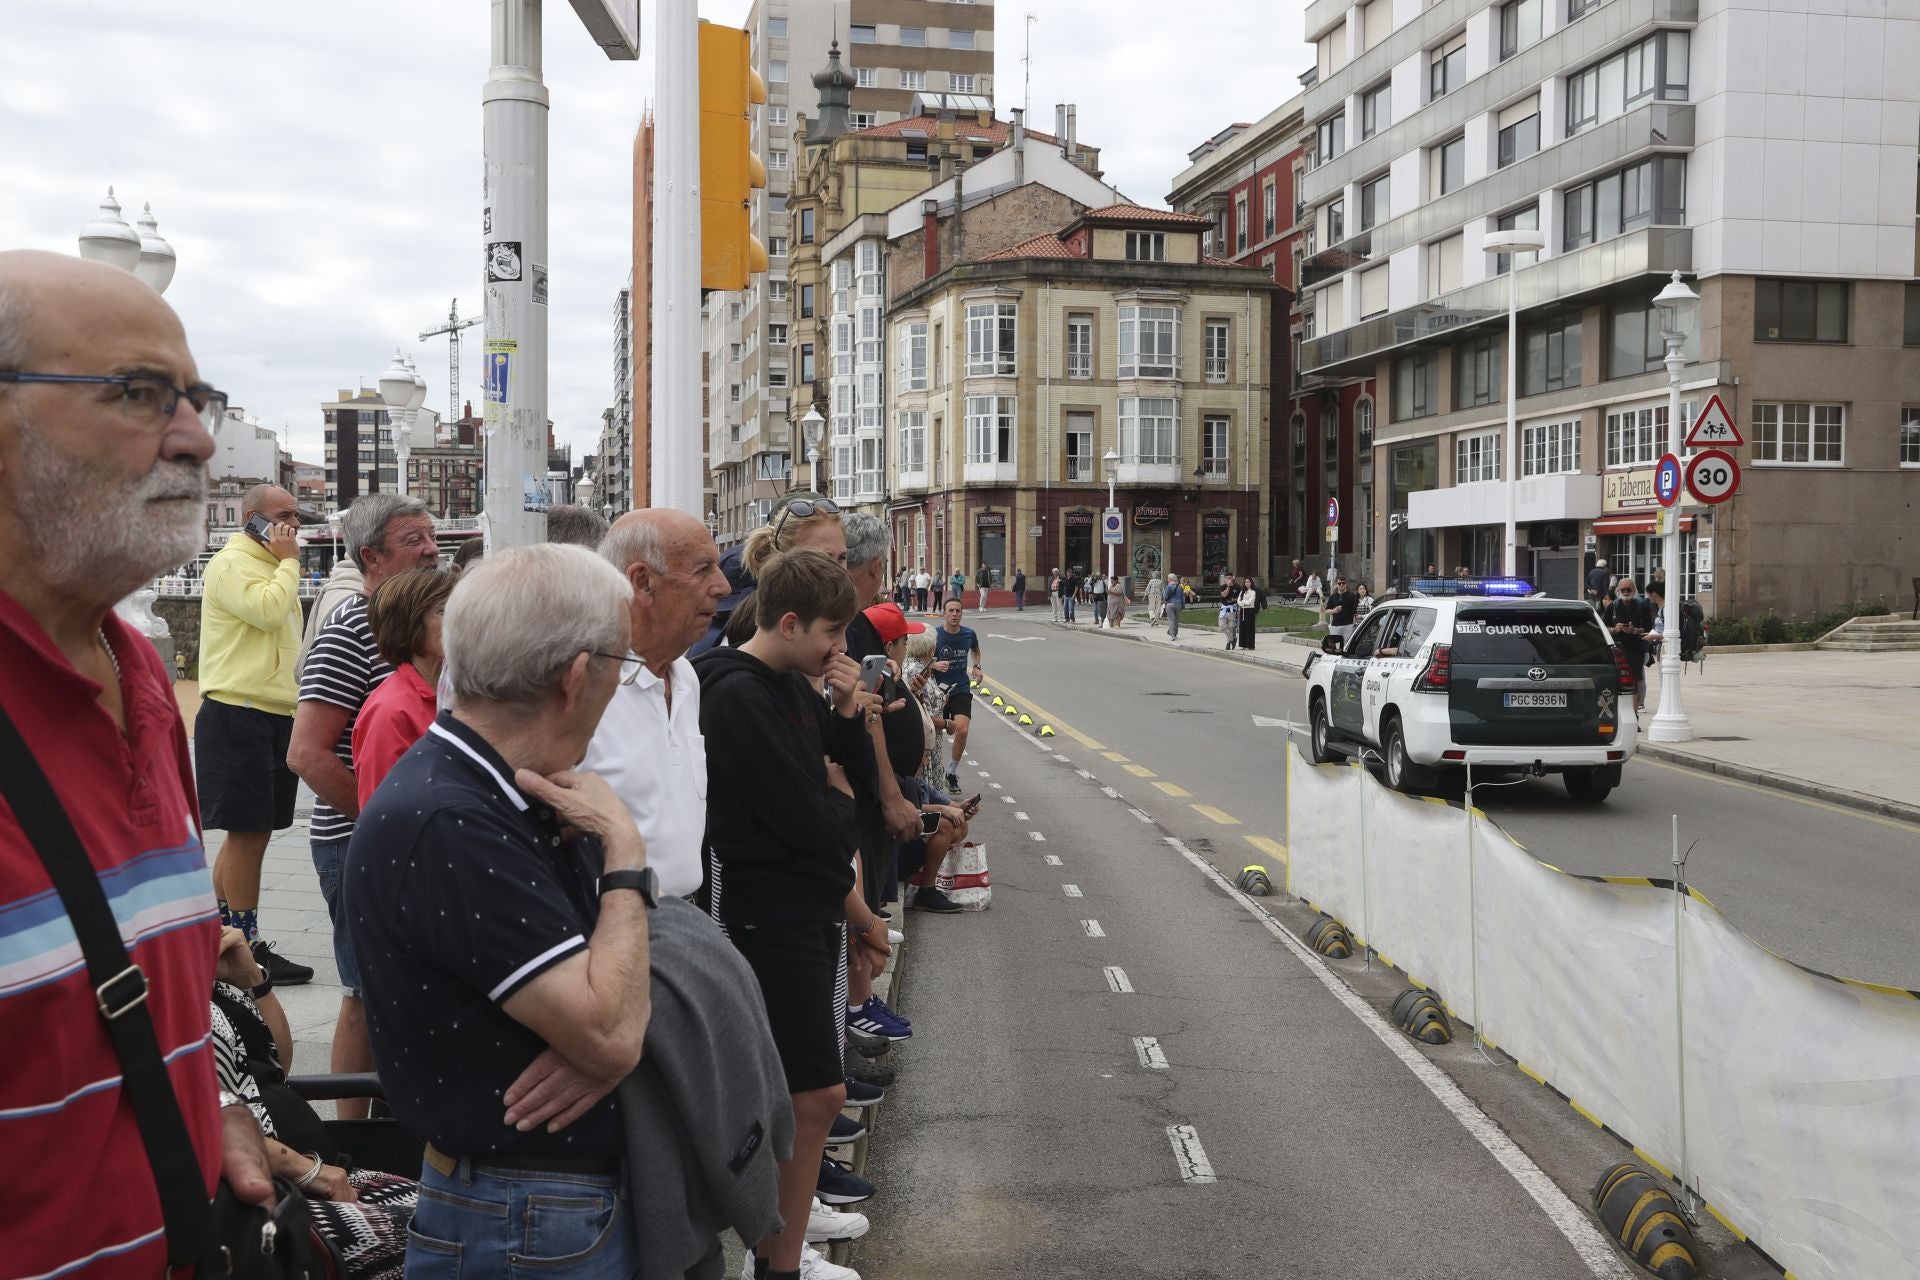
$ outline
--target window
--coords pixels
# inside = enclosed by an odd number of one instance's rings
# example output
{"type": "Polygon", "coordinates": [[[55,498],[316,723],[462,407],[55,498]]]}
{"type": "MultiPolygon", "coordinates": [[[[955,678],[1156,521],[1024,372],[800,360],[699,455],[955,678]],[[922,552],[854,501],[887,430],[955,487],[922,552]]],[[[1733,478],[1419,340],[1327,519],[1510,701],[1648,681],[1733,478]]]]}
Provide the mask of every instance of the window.
{"type": "Polygon", "coordinates": [[[904,90],[924,91],[927,86],[925,70],[902,70],[900,74],[900,88],[904,90]]]}
{"type": "Polygon", "coordinates": [[[1374,401],[1364,398],[1356,402],[1354,413],[1356,443],[1359,450],[1363,452],[1370,450],[1372,445],[1374,426],[1374,401]]]}
{"type": "Polygon", "coordinates": [[[1118,314],[1119,354],[1118,376],[1122,378],[1173,378],[1177,371],[1179,314],[1173,307],[1121,307],[1118,314]]]}
{"type": "Polygon", "coordinates": [[[924,141],[907,141],[906,146],[906,158],[910,161],[926,161],[929,157],[928,144],[924,141]]]}
{"type": "Polygon", "coordinates": [[[1542,0],[1510,0],[1500,9],[1500,59],[1504,61],[1537,42],[1541,37],[1542,0]]]}
{"type": "Polygon", "coordinates": [[[1464,183],[1465,140],[1463,135],[1431,148],[1428,153],[1428,195],[1431,200],[1460,188],[1464,183]]]}
{"type": "Polygon", "coordinates": [[[1069,316],[1067,320],[1066,345],[1066,376],[1070,378],[1087,379],[1093,377],[1093,321],[1091,316],[1069,316]]]}
{"type": "Polygon", "coordinates": [[[855,24],[849,28],[850,44],[873,44],[877,42],[877,31],[875,26],[855,24]]]}
{"type": "Polygon", "coordinates": [[[788,325],[779,323],[770,323],[767,328],[767,342],[769,346],[783,346],[787,344],[788,338],[788,325]]]}
{"type": "MultiPolygon", "coordinates": [[[[1613,379],[1663,369],[1666,349],[1657,308],[1648,302],[1615,303],[1609,310],[1609,337],[1606,376],[1613,379]]],[[[1688,334],[1682,349],[1682,358],[1691,363],[1698,360],[1698,326],[1688,334]]]]}
{"type": "Polygon", "coordinates": [[[766,33],[769,38],[786,38],[788,33],[787,28],[787,19],[783,17],[769,17],[767,23],[767,29],[766,33]]]}
{"type": "Polygon", "coordinates": [[[1567,0],[1567,21],[1571,22],[1598,8],[1606,0],[1567,0]]]}
{"type": "Polygon", "coordinates": [[[1119,403],[1120,436],[1119,449],[1123,462],[1150,465],[1163,465],[1176,463],[1176,441],[1178,418],[1178,402],[1170,398],[1120,398],[1119,403]]]}
{"type": "Polygon", "coordinates": [[[1820,281],[1757,279],[1755,283],[1754,340],[1759,341],[1846,343],[1848,339],[1849,283],[1842,281],[1820,281]]]}
{"type": "Polygon", "coordinates": [[[1684,157],[1664,156],[1648,159],[1563,191],[1563,249],[1568,250],[1605,240],[1653,223],[1668,225],[1684,222],[1684,157]]]}
{"type": "Polygon", "coordinates": [[[799,345],[800,380],[804,383],[811,383],[817,381],[816,358],[816,348],[814,343],[804,343],[799,345]]]}
{"type": "MultiPolygon", "coordinates": [[[[788,297],[788,284],[785,280],[777,279],[772,279],[767,282],[768,298],[770,302],[779,302],[786,301],[788,297]]],[[[734,318],[739,319],[737,313],[734,318]]]]}
{"type": "Polygon", "coordinates": [[[902,375],[902,386],[909,391],[922,391],[927,389],[927,326],[924,321],[902,325],[900,332],[902,375]]]}
{"type": "Polygon", "coordinates": [[[1332,201],[1327,207],[1327,243],[1331,246],[1346,240],[1344,199],[1332,201]]]}
{"type": "MultiPolygon", "coordinates": [[[[1249,232],[1248,197],[1244,192],[1235,197],[1235,221],[1236,225],[1235,252],[1243,252],[1247,249],[1249,232]]],[[[1131,243],[1131,233],[1129,233],[1129,243],[1131,243]]]]}
{"type": "Polygon", "coordinates": [[[1843,462],[1845,413],[1843,404],[1757,403],[1753,407],[1754,434],[1752,457],[1755,462],[1791,465],[1835,465],[1843,462]]]}
{"type": "Polygon", "coordinates": [[[1909,346],[1920,345],[1920,284],[1909,283],[1904,286],[1904,306],[1903,343],[1909,346]]]}
{"type": "Polygon", "coordinates": [[[1389,309],[1389,272],[1387,263],[1364,271],[1359,275],[1360,291],[1360,305],[1359,318],[1364,319],[1384,313],[1389,309]]]}
{"type": "Polygon", "coordinates": [[[968,396],[966,400],[967,422],[967,463],[999,465],[1014,463],[1014,438],[1016,411],[1016,398],[1009,396],[968,396]]]}
{"type": "Polygon", "coordinates": [[[1484,337],[1461,345],[1455,350],[1454,407],[1460,409],[1491,404],[1500,399],[1504,338],[1484,337]]]}
{"type": "Polygon", "coordinates": [[[1647,99],[1685,100],[1688,90],[1689,34],[1684,31],[1657,32],[1594,64],[1566,76],[1566,133],[1569,138],[1595,125],[1614,118],[1647,99]]]}
{"type": "Polygon", "coordinates": [[[1497,156],[1498,167],[1503,168],[1536,154],[1540,148],[1540,120],[1538,99],[1536,95],[1504,109],[1498,115],[1497,156]]]}
{"type": "Polygon", "coordinates": [[[1430,51],[1429,101],[1437,100],[1461,85],[1465,80],[1466,38],[1463,32],[1430,51]]]}
{"type": "Polygon", "coordinates": [[[913,27],[901,26],[900,31],[900,44],[904,47],[924,47],[926,43],[926,33],[924,27],[913,27]]]}
{"type": "Polygon", "coordinates": [[[1015,373],[1016,305],[1012,303],[971,304],[967,308],[967,376],[1006,376],[1015,373]]]}
{"type": "Polygon", "coordinates": [[[1523,476],[1576,473],[1580,470],[1579,459],[1580,422],[1577,418],[1568,421],[1528,424],[1522,427],[1523,476]]]}
{"type": "Polygon", "coordinates": [[[924,473],[926,469],[926,415],[924,411],[907,411],[899,413],[899,470],[904,473],[924,473]]]}
{"type": "Polygon", "coordinates": [[[949,32],[948,48],[958,50],[972,50],[976,48],[975,31],[954,29],[949,32]]]}
{"type": "Polygon", "coordinates": [[[1920,406],[1903,406],[1899,431],[1899,459],[1901,467],[1920,467],[1920,406]]]}
{"type": "Polygon", "coordinates": [[[770,365],[767,376],[767,387],[772,388],[783,388],[787,387],[788,370],[784,367],[770,365]]]}
{"type": "Polygon", "coordinates": [[[1366,92],[1362,97],[1360,138],[1368,139],[1391,122],[1391,85],[1390,80],[1366,92]]]}
{"type": "Polygon", "coordinates": [[[1466,484],[1498,480],[1500,476],[1500,454],[1501,436],[1498,430],[1457,437],[1455,442],[1456,452],[1455,484],[1466,484]]]}
{"type": "Polygon", "coordinates": [[[849,128],[856,131],[873,127],[876,122],[876,113],[869,111],[855,111],[849,113],[849,128]]]}
{"type": "Polygon", "coordinates": [[[950,92],[970,94],[975,92],[975,76],[971,74],[953,73],[949,75],[950,92]]]}
{"type": "Polygon", "coordinates": [[[1262,193],[1263,225],[1263,239],[1271,239],[1277,232],[1277,191],[1275,181],[1270,178],[1264,183],[1262,193]]]}
{"type": "Polygon", "coordinates": [[[775,105],[768,107],[767,124],[784,127],[788,122],[786,106],[775,105]]]}
{"type": "Polygon", "coordinates": [[[1521,395],[1532,395],[1581,385],[1581,359],[1582,325],[1579,312],[1568,312],[1526,327],[1522,333],[1521,395]]]}
{"type": "Polygon", "coordinates": [[[783,60],[774,60],[769,62],[767,79],[769,83],[785,83],[788,79],[787,63],[783,60]]]}
{"type": "Polygon", "coordinates": [[[1205,325],[1204,342],[1204,376],[1207,382],[1224,383],[1229,379],[1230,324],[1226,320],[1208,320],[1205,325]]]}
{"type": "Polygon", "coordinates": [[[815,314],[815,286],[811,284],[803,284],[799,290],[799,318],[812,318],[815,314]]]}
{"type": "Polygon", "coordinates": [[[1316,130],[1315,166],[1323,165],[1343,153],[1345,149],[1345,122],[1344,113],[1338,113],[1319,123],[1316,130]]]}
{"type": "Polygon", "coordinates": [[[876,88],[878,79],[876,68],[868,67],[855,67],[854,71],[855,83],[856,88],[876,88]]]}
{"type": "Polygon", "coordinates": [[[1066,432],[1066,480],[1071,481],[1090,481],[1094,478],[1093,435],[1091,429],[1077,429],[1071,426],[1066,432]]]}
{"type": "Polygon", "coordinates": [[[1290,422],[1291,453],[1293,465],[1297,468],[1304,466],[1306,449],[1305,438],[1305,420],[1303,415],[1297,412],[1292,415],[1290,422]]]}
{"type": "Polygon", "coordinates": [[[1404,420],[1433,415],[1439,411],[1439,352],[1430,351],[1399,358],[1394,362],[1393,401],[1394,420],[1404,420]]]}
{"type": "Polygon", "coordinates": [[[1229,418],[1225,416],[1207,415],[1202,420],[1200,471],[1205,479],[1225,479],[1228,474],[1229,418]]]}
{"type": "MultiPolygon", "coordinates": [[[[1669,435],[1667,405],[1663,402],[1656,405],[1611,411],[1607,414],[1605,428],[1605,467],[1610,468],[1651,466],[1666,450],[1669,435]]],[[[1682,402],[1682,418],[1690,421],[1697,415],[1695,402],[1682,402]]]]}
{"type": "Polygon", "coordinates": [[[815,210],[811,208],[806,208],[798,211],[798,238],[800,244],[813,244],[815,237],[815,210]]]}
{"type": "Polygon", "coordinates": [[[1385,173],[1376,179],[1361,184],[1359,190],[1360,221],[1358,229],[1364,231],[1389,218],[1389,177],[1385,173]]]}
{"type": "Polygon", "coordinates": [[[1157,262],[1165,261],[1165,234],[1157,232],[1131,231],[1126,233],[1125,256],[1127,260],[1157,262]]]}
{"type": "Polygon", "coordinates": [[[934,387],[943,388],[947,385],[946,376],[944,329],[942,325],[934,324],[931,346],[933,362],[932,381],[934,387]]]}
{"type": "Polygon", "coordinates": [[[1425,252],[1427,299],[1435,299],[1461,287],[1464,249],[1464,235],[1458,234],[1428,245],[1425,252]]]}
{"type": "Polygon", "coordinates": [[[730,403],[737,404],[741,402],[742,396],[742,389],[740,384],[731,384],[729,388],[729,399],[730,403]]]}
{"type": "MultiPolygon", "coordinates": [[[[1495,221],[1498,230],[1539,230],[1539,209],[1536,204],[1501,216],[1495,221]]],[[[1517,263],[1522,269],[1535,265],[1539,256],[1537,251],[1528,250],[1517,254],[1499,253],[1495,255],[1494,276],[1506,274],[1517,263]]]]}

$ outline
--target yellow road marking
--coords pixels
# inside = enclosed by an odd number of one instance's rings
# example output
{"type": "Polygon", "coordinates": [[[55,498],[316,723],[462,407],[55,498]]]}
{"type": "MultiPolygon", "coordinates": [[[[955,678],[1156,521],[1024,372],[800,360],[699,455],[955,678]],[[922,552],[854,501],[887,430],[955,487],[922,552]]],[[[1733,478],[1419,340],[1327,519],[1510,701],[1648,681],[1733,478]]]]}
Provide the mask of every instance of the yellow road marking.
{"type": "Polygon", "coordinates": [[[1003,682],[995,681],[1001,684],[1001,692],[1023,707],[1038,720],[1052,725],[1056,731],[1065,734],[1090,750],[1105,751],[1104,745],[1069,725],[1059,717],[1042,707],[1033,700],[1010,690],[1003,682]]]}
{"type": "Polygon", "coordinates": [[[1125,764],[1125,771],[1132,775],[1144,778],[1151,778],[1157,776],[1150,770],[1143,766],[1136,764],[1125,764]]]}
{"type": "Polygon", "coordinates": [[[1189,806],[1203,816],[1220,825],[1240,825],[1240,820],[1216,807],[1197,803],[1189,806]]]}
{"type": "Polygon", "coordinates": [[[1288,860],[1289,856],[1286,846],[1280,842],[1269,837],[1249,835],[1244,838],[1258,851],[1280,860],[1284,865],[1288,860]]]}
{"type": "Polygon", "coordinates": [[[1117,762],[1126,762],[1129,758],[1119,752],[1113,751],[1106,751],[1102,753],[1104,758],[1110,761],[1117,762]]]}
{"type": "Polygon", "coordinates": [[[1163,781],[1155,781],[1154,786],[1169,796],[1184,798],[1190,797],[1192,793],[1176,784],[1163,781]]]}

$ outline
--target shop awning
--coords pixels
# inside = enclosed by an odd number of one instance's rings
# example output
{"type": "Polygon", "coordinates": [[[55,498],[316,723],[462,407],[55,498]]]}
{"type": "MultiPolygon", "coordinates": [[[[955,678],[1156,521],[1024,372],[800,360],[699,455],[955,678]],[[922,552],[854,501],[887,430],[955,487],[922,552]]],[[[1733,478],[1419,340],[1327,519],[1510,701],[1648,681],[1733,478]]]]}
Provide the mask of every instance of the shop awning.
{"type": "MultiPolygon", "coordinates": [[[[1654,512],[1599,517],[1593,521],[1592,532],[1597,535],[1614,535],[1647,534],[1654,532],[1655,522],[1654,512]]],[[[1695,516],[1683,515],[1680,519],[1680,531],[1693,532],[1695,527],[1695,516]]]]}

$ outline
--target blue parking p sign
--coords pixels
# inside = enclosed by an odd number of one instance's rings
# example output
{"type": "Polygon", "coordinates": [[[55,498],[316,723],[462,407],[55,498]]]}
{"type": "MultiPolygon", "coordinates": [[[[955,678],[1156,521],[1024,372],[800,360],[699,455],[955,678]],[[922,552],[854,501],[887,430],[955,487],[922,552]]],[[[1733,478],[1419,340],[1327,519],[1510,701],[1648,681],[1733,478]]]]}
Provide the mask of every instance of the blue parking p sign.
{"type": "Polygon", "coordinates": [[[1662,456],[1657,463],[1655,473],[1655,494],[1661,506],[1666,507],[1674,506],[1680,495],[1682,480],[1682,470],[1678,459],[1673,454],[1669,453],[1662,456]]]}

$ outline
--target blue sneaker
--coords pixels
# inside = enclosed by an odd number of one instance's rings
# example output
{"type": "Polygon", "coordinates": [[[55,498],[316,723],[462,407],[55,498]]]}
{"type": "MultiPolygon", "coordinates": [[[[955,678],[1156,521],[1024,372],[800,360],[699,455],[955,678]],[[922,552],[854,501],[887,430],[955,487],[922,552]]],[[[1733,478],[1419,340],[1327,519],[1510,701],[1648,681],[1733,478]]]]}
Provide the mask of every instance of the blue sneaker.
{"type": "Polygon", "coordinates": [[[903,1040],[913,1035],[911,1029],[870,998],[857,1010],[850,1010],[847,1015],[847,1025],[849,1030],[859,1035],[891,1042],[903,1040]]]}
{"type": "Polygon", "coordinates": [[[852,1143],[865,1136],[868,1132],[865,1122],[842,1113],[834,1116],[827,1140],[827,1146],[838,1146],[852,1143]]]}
{"type": "Polygon", "coordinates": [[[839,1205],[859,1203],[871,1198],[875,1193],[874,1184],[854,1173],[847,1165],[824,1156],[815,1193],[824,1204],[839,1205]]]}
{"type": "Polygon", "coordinates": [[[848,1075],[845,1080],[846,1096],[846,1106],[853,1108],[864,1108],[872,1106],[883,1100],[886,1091],[879,1084],[867,1081],[848,1075]]]}
{"type": "Polygon", "coordinates": [[[876,993],[868,998],[867,1006],[877,1010],[901,1024],[910,1028],[912,1024],[910,1019],[890,1009],[876,993]]]}

